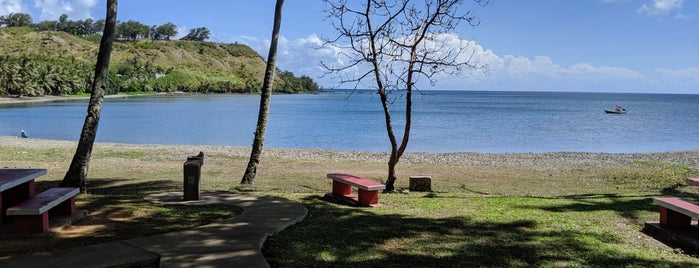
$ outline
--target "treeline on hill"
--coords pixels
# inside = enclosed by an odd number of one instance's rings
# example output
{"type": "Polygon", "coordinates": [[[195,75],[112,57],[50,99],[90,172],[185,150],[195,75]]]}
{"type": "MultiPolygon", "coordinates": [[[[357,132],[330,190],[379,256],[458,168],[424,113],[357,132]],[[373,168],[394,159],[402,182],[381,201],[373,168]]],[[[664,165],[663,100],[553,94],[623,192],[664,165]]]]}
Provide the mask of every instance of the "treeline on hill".
{"type": "MultiPolygon", "coordinates": [[[[77,36],[84,37],[101,34],[105,23],[103,19],[98,20],[88,19],[75,21],[69,20],[66,14],[61,15],[58,21],[44,21],[34,24],[30,15],[22,13],[13,13],[8,15],[0,16],[0,26],[11,27],[31,27],[38,31],[63,31],[77,36]]],[[[160,25],[149,26],[133,20],[125,22],[118,22],[116,32],[118,38],[133,40],[148,38],[155,40],[168,40],[178,34],[178,30],[176,25],[170,22],[160,25]]],[[[210,31],[205,27],[201,27],[190,30],[189,34],[180,39],[182,40],[205,41],[210,37],[210,31]]]]}
{"type": "MultiPolygon", "coordinates": [[[[169,23],[158,26],[147,26],[136,21],[118,22],[117,29],[117,37],[124,42],[115,44],[109,76],[108,95],[120,92],[141,91],[170,92],[177,91],[208,93],[252,93],[259,92],[261,85],[261,68],[259,62],[265,63],[258,54],[246,46],[237,44],[217,44],[203,41],[209,38],[210,33],[208,29],[203,27],[193,29],[179,41],[168,41],[178,34],[176,25],[169,23]],[[212,58],[225,58],[224,62],[205,62],[212,58]],[[166,55],[189,54],[173,60],[166,55]]],[[[23,52],[0,56],[0,95],[27,96],[58,95],[88,93],[94,70],[94,63],[59,53],[29,53],[23,52]]],[[[42,37],[42,42],[48,42],[57,37],[50,32],[65,32],[95,44],[99,42],[104,20],[96,20],[89,19],[74,21],[68,19],[67,15],[62,15],[58,21],[44,21],[34,24],[28,14],[14,13],[0,17],[0,27],[29,30],[17,30],[22,33],[35,31],[49,33],[42,37]]],[[[308,76],[296,77],[292,72],[278,71],[278,76],[274,91],[287,93],[314,92],[318,90],[318,85],[308,76]]]]}

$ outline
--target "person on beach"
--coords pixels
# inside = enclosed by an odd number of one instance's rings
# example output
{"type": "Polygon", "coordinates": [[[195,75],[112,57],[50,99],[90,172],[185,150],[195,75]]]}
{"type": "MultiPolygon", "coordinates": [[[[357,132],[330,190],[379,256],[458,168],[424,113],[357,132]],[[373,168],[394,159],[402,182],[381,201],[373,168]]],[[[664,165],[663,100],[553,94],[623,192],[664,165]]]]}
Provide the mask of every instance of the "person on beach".
{"type": "Polygon", "coordinates": [[[20,135],[21,138],[29,138],[29,134],[22,129],[20,135]]]}

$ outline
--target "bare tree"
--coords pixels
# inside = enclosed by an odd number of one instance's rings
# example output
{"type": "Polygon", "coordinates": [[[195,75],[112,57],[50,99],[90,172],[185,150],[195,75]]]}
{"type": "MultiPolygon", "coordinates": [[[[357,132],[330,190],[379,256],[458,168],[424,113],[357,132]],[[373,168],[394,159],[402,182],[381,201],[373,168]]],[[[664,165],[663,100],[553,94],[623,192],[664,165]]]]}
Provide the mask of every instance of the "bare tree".
{"type": "Polygon", "coordinates": [[[272,87],[275,76],[276,70],[275,66],[276,62],[277,46],[279,36],[282,17],[282,12],[283,0],[277,0],[276,2],[272,38],[268,55],[266,68],[261,93],[260,105],[257,124],[249,162],[240,184],[253,184],[261,157],[265,137],[272,87]]]}
{"type": "MultiPolygon", "coordinates": [[[[472,15],[470,10],[461,11],[462,0],[325,0],[327,17],[339,34],[335,39],[326,39],[325,46],[333,46],[344,59],[340,64],[334,65],[323,63],[327,73],[337,75],[341,83],[355,83],[355,88],[369,87],[377,90],[383,109],[387,134],[391,145],[391,153],[388,162],[388,175],[386,183],[386,191],[393,191],[396,178],[395,168],[406,149],[410,137],[412,106],[412,95],[420,78],[427,79],[434,86],[438,74],[456,74],[465,69],[479,68],[471,62],[470,42],[450,43],[449,34],[454,31],[461,22],[466,22],[475,27],[480,22],[472,15]],[[404,126],[402,138],[399,144],[394,131],[394,124],[390,110],[393,103],[387,94],[392,91],[400,91],[405,100],[404,126]]],[[[488,4],[486,0],[473,0],[480,5],[488,4]]]]}
{"type": "Polygon", "coordinates": [[[117,4],[118,0],[107,0],[107,11],[105,24],[97,59],[91,95],[87,111],[87,115],[82,129],[80,139],[75,153],[68,170],[60,185],[63,187],[79,187],[83,194],[86,190],[86,181],[90,160],[92,150],[98,127],[107,80],[108,70],[116,26],[117,4]]]}

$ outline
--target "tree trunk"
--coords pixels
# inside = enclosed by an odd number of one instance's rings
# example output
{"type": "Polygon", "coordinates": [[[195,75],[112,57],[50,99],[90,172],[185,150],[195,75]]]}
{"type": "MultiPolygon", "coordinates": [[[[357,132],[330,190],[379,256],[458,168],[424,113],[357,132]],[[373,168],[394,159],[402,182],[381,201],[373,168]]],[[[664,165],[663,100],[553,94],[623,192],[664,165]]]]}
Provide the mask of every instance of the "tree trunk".
{"type": "Polygon", "coordinates": [[[390,115],[388,112],[387,103],[384,104],[385,108],[384,108],[386,118],[387,130],[391,144],[392,151],[388,163],[388,176],[387,178],[385,192],[391,192],[395,190],[395,182],[397,179],[395,172],[396,167],[407,146],[409,140],[411,125],[411,117],[412,105],[411,88],[409,87],[406,94],[406,99],[405,126],[400,146],[399,148],[392,129],[390,115]]]}
{"type": "Polygon", "coordinates": [[[105,25],[99,49],[95,70],[95,74],[92,86],[92,90],[86,118],[81,133],[80,139],[76,151],[69,168],[65,176],[60,184],[63,187],[79,187],[81,192],[86,192],[86,179],[89,167],[91,154],[97,131],[101,112],[104,95],[107,82],[108,69],[116,25],[117,5],[118,0],[107,0],[107,11],[105,25]]]}
{"type": "Polygon", "coordinates": [[[274,81],[276,68],[275,67],[277,50],[277,46],[282,16],[282,12],[283,0],[277,0],[276,2],[272,38],[269,50],[263,85],[261,92],[260,106],[258,116],[258,120],[250,157],[245,173],[240,184],[253,184],[261,157],[266,130],[273,82],[274,81]]]}
{"type": "MultiPolygon", "coordinates": [[[[383,106],[387,135],[390,141],[391,152],[388,164],[388,175],[385,192],[395,191],[396,174],[395,169],[407,147],[411,132],[412,92],[416,75],[425,77],[433,84],[440,73],[453,74],[459,73],[459,67],[480,68],[470,63],[469,57],[460,57],[467,47],[462,46],[454,50],[454,45],[439,41],[435,36],[454,31],[461,20],[475,27],[479,19],[469,16],[470,11],[463,12],[458,10],[463,0],[425,1],[421,4],[416,1],[370,1],[324,0],[328,16],[332,21],[331,25],[339,32],[337,39],[325,39],[326,44],[339,45],[341,39],[347,39],[350,45],[342,44],[338,46],[344,49],[341,54],[347,57],[346,62],[338,66],[322,64],[329,73],[347,73],[347,76],[340,75],[341,83],[354,83],[358,86],[374,81],[383,106]],[[386,92],[386,88],[406,91],[405,117],[405,125],[401,142],[397,142],[392,125],[392,121],[386,92]],[[372,64],[371,71],[362,73],[356,67],[365,64],[372,64]],[[409,52],[410,59],[405,59],[409,52]]],[[[485,5],[488,1],[474,0],[481,5],[485,5]]]]}
{"type": "Polygon", "coordinates": [[[398,155],[397,144],[394,132],[393,133],[392,121],[389,108],[389,103],[387,99],[386,93],[382,91],[380,94],[385,118],[385,122],[387,133],[390,143],[391,148],[391,152],[388,163],[388,174],[386,184],[385,192],[391,192],[395,190],[394,184],[397,179],[395,175],[395,168],[398,162],[399,157],[398,155]]]}

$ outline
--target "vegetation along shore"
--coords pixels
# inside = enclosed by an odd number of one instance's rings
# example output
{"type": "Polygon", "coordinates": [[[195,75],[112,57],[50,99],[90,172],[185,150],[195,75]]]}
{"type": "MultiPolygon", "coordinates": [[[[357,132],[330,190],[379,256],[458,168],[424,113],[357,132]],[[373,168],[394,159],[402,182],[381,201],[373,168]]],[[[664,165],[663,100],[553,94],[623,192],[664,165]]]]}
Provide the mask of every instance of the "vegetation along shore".
{"type": "MultiPolygon", "coordinates": [[[[249,191],[288,198],[302,203],[310,209],[306,219],[268,240],[263,249],[270,263],[282,267],[352,266],[361,263],[376,265],[449,266],[547,266],[697,266],[699,261],[640,232],[644,221],[657,220],[657,208],[651,203],[652,197],[664,195],[680,196],[695,201],[698,191],[684,184],[685,178],[699,175],[699,150],[637,154],[590,153],[492,154],[470,153],[408,153],[398,167],[397,187],[403,194],[382,194],[380,200],[384,207],[374,209],[355,208],[329,203],[319,198],[332,187],[325,175],[332,172],[345,172],[381,181],[385,179],[385,153],[297,149],[265,149],[256,184],[242,187],[238,182],[245,168],[250,147],[183,145],[140,145],[97,142],[95,146],[88,182],[88,193],[78,197],[78,206],[89,211],[88,217],[49,236],[29,238],[4,234],[0,256],[22,254],[161,233],[230,216],[222,206],[199,209],[154,205],[142,200],[146,194],[182,190],[182,165],[186,157],[203,151],[205,155],[201,185],[202,190],[249,191]],[[432,175],[432,193],[406,192],[410,175],[432,175]],[[356,241],[365,241],[361,250],[352,246],[356,241]]],[[[77,142],[69,141],[0,137],[0,162],[3,168],[47,168],[49,173],[37,181],[37,190],[57,186],[65,173],[77,142]]]]}

